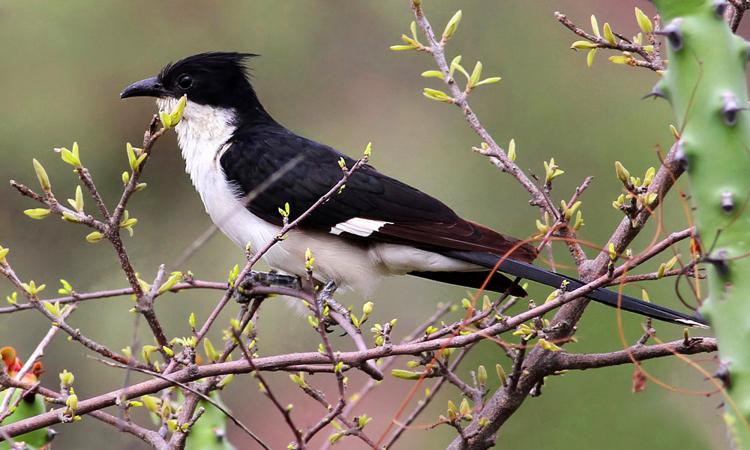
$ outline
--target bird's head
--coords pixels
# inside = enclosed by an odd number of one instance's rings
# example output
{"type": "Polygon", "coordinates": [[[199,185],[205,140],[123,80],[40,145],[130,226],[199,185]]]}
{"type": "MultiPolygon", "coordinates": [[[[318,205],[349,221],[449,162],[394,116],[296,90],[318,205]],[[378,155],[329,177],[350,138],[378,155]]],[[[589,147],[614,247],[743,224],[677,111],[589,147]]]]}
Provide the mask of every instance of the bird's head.
{"type": "Polygon", "coordinates": [[[121,93],[120,98],[141,97],[153,97],[159,100],[160,106],[174,102],[184,95],[187,95],[188,103],[222,109],[230,109],[242,114],[259,114],[266,115],[248,79],[246,60],[257,55],[246,53],[224,52],[209,52],[191,56],[165,66],[157,76],[145,79],[132,84],[121,93]]]}

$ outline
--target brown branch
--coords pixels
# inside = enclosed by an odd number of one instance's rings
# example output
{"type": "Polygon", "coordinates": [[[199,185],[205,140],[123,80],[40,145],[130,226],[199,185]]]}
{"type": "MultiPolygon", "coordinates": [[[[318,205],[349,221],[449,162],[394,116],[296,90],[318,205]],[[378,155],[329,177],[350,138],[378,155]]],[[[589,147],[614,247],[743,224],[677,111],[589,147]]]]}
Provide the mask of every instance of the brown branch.
{"type": "Polygon", "coordinates": [[[553,366],[558,370],[583,370],[620,365],[678,354],[688,355],[713,352],[717,350],[717,342],[715,338],[699,337],[698,338],[682,339],[666,343],[650,345],[637,344],[622,350],[608,353],[590,354],[577,354],[561,352],[557,352],[550,359],[553,366]]]}
{"type": "Polygon", "coordinates": [[[602,37],[589,33],[575,25],[567,16],[559,12],[554,12],[555,18],[564,26],[577,35],[595,44],[597,48],[603,48],[638,54],[643,60],[633,60],[631,64],[637,66],[644,67],[654,71],[663,71],[666,67],[658,54],[647,52],[642,45],[631,43],[621,39],[615,43],[611,43],[602,37]]]}
{"type": "MultiPolygon", "coordinates": [[[[132,287],[83,293],[76,293],[73,295],[39,300],[64,305],[70,303],[75,303],[92,300],[132,295],[134,292],[132,287]]],[[[168,292],[175,293],[183,290],[200,289],[227,290],[229,284],[222,282],[216,282],[197,280],[193,280],[188,282],[181,282],[172,287],[168,292]]],[[[35,309],[34,305],[30,303],[19,303],[13,306],[0,308],[0,314],[8,314],[26,310],[35,309]]],[[[160,293],[157,297],[164,295],[160,293]]]]}

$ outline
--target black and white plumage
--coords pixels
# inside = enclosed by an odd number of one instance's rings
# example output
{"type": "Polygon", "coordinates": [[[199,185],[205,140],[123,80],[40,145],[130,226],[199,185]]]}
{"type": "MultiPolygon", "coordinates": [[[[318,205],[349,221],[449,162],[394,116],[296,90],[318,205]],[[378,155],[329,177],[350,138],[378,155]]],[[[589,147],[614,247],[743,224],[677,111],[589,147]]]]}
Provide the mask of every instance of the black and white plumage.
{"type": "MultiPolygon", "coordinates": [[[[188,97],[183,118],[175,128],[187,171],[212,220],[229,238],[242,247],[261,248],[279,233],[283,221],[278,209],[289,202],[293,221],[341,179],[340,158],[351,168],[355,161],[330,147],[297,135],[276,122],[261,105],[246,75],[245,60],[254,55],[235,53],[205,53],[192,56],[165,67],[158,76],[137,82],[125,89],[120,97],[155,96],[161,110],[171,110],[182,94],[188,97]],[[245,205],[243,198],[296,158],[298,162],[245,205]]],[[[571,288],[581,286],[580,281],[531,265],[537,254],[534,247],[462,218],[440,201],[366,165],[353,174],[342,192],[315,210],[283,241],[271,248],[263,258],[270,266],[283,272],[300,276],[305,274],[305,252],[309,247],[316,258],[315,275],[321,282],[334,281],[339,287],[352,288],[366,295],[371,294],[376,283],[385,276],[408,274],[469,287],[480,287],[500,258],[504,258],[500,271],[558,288],[567,279],[571,288]]],[[[669,322],[692,325],[703,324],[701,319],[636,299],[599,288],[588,296],[599,302],[669,322]]],[[[503,274],[494,272],[487,287],[493,291],[524,295],[525,291],[503,274]]]]}

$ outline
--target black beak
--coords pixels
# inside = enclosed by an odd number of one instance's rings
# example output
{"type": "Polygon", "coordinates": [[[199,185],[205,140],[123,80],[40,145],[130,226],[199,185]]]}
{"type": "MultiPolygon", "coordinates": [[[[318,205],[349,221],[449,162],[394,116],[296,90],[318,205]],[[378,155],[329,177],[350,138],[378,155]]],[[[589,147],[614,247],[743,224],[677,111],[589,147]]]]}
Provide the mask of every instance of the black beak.
{"type": "Polygon", "coordinates": [[[145,79],[132,84],[126,88],[120,95],[121,99],[133,97],[141,97],[145,96],[150,97],[162,97],[167,94],[157,77],[153,77],[151,78],[145,79]]]}

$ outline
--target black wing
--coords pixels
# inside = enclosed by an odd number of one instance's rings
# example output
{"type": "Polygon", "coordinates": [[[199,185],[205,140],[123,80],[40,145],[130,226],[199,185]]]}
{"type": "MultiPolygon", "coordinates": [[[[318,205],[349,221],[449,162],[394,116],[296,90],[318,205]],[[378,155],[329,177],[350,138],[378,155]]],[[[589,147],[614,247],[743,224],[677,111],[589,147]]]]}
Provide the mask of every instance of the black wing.
{"type": "MultiPolygon", "coordinates": [[[[536,255],[535,249],[480,225],[462,219],[450,208],[438,200],[406,184],[382,174],[370,166],[363,166],[349,179],[344,190],[312,213],[299,225],[303,229],[313,229],[328,232],[337,225],[355,218],[367,219],[387,223],[366,236],[340,232],[343,237],[401,243],[427,249],[448,249],[489,252],[499,254],[512,253],[514,259],[532,261],[536,255]]],[[[227,178],[238,187],[241,194],[247,194],[298,155],[304,156],[296,165],[252,200],[247,208],[255,215],[278,226],[282,221],[278,209],[288,202],[291,210],[290,219],[295,219],[335,185],[343,176],[338,163],[342,157],[349,168],[355,160],[327,146],[299,136],[279,126],[271,125],[238,131],[220,161],[227,178]]]]}

